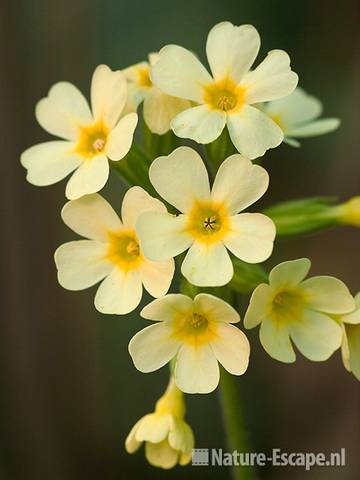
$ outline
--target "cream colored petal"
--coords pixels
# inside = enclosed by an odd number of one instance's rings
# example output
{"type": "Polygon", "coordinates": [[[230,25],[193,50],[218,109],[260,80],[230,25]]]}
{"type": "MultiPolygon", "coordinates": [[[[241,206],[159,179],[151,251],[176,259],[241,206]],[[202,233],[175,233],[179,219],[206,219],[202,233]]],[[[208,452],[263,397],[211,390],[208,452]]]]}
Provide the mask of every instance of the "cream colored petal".
{"type": "Polygon", "coordinates": [[[299,259],[283,262],[274,267],[271,271],[269,275],[269,282],[273,288],[291,286],[289,287],[296,286],[305,279],[309,272],[311,265],[310,259],[305,258],[299,259]]]}
{"type": "Polygon", "coordinates": [[[181,138],[189,138],[201,144],[207,144],[212,142],[220,136],[226,124],[226,113],[218,110],[212,110],[206,105],[200,105],[186,110],[175,117],[171,123],[171,127],[176,135],[181,138]]]}
{"type": "Polygon", "coordinates": [[[147,211],[153,211],[167,213],[166,208],[162,202],[155,198],[150,196],[144,189],[138,186],[134,186],[127,191],[123,199],[121,211],[121,214],[124,225],[129,228],[135,228],[137,220],[141,214],[147,211]]]}
{"type": "Polygon", "coordinates": [[[346,370],[350,372],[351,372],[350,361],[350,353],[345,326],[342,322],[340,325],[342,329],[343,333],[341,348],[341,353],[343,364],[346,370]]]}
{"type": "Polygon", "coordinates": [[[95,70],[92,78],[91,89],[91,101],[94,120],[103,119],[105,123],[110,129],[115,126],[125,105],[127,93],[126,79],[122,71],[112,71],[107,65],[99,65],[95,70]]]}
{"type": "Polygon", "coordinates": [[[174,275],[175,267],[175,263],[173,259],[170,259],[159,262],[152,262],[148,260],[144,260],[140,268],[141,280],[145,289],[154,297],[160,297],[166,294],[169,289],[174,275]]]}
{"type": "Polygon", "coordinates": [[[272,290],[270,286],[266,283],[262,283],[256,287],[251,296],[249,305],[245,315],[244,322],[244,327],[249,329],[255,327],[268,317],[270,311],[272,294],[272,290]]]}
{"type": "Polygon", "coordinates": [[[180,348],[177,357],[175,369],[175,381],[179,389],[186,393],[209,393],[216,389],[219,382],[219,368],[217,360],[210,346],[206,344],[197,348],[185,345],[180,348]]]}
{"type": "Polygon", "coordinates": [[[149,171],[149,177],[157,192],[167,201],[174,206],[181,212],[185,213],[191,209],[195,199],[200,200],[209,199],[210,195],[210,190],[208,174],[205,166],[200,156],[196,151],[189,147],[182,146],[173,151],[170,155],[159,157],[151,164],[149,171]]]}
{"type": "Polygon", "coordinates": [[[154,443],[158,443],[164,440],[168,435],[170,430],[171,422],[172,418],[170,414],[164,414],[152,413],[154,414],[149,414],[144,417],[141,422],[137,429],[135,436],[138,441],[146,441],[154,443]]]}
{"type": "Polygon", "coordinates": [[[360,325],[347,325],[346,328],[350,356],[349,361],[350,367],[352,372],[360,382],[360,325]]]}
{"type": "Polygon", "coordinates": [[[136,225],[136,231],[139,237],[142,251],[147,258],[153,261],[161,261],[174,257],[189,248],[192,242],[192,238],[185,231],[187,223],[187,218],[183,215],[175,216],[165,213],[148,211],[140,215],[136,225]]]}
{"type": "Polygon", "coordinates": [[[340,124],[340,120],[336,118],[325,118],[302,125],[294,126],[286,131],[286,134],[293,137],[303,138],[304,137],[310,137],[325,134],[333,131],[337,129],[340,124]]]}
{"type": "Polygon", "coordinates": [[[191,107],[191,103],[190,101],[174,97],[163,93],[155,85],[149,92],[145,99],[143,112],[145,121],[150,131],[158,135],[162,135],[169,131],[171,122],[178,114],[191,107]]]}
{"type": "Polygon", "coordinates": [[[228,76],[236,82],[239,82],[245,73],[247,73],[257,56],[260,46],[260,37],[256,29],[251,25],[247,25],[235,26],[229,22],[221,22],[213,27],[210,31],[207,40],[206,50],[208,59],[214,79],[221,80],[228,76]]]}
{"type": "Polygon", "coordinates": [[[186,422],[175,417],[173,417],[169,434],[168,439],[169,445],[175,450],[182,452],[190,452],[194,447],[194,436],[191,428],[186,422]]]}
{"type": "Polygon", "coordinates": [[[122,228],[122,224],[118,216],[109,203],[99,194],[85,195],[82,198],[66,203],[62,210],[61,215],[65,224],[75,232],[81,236],[91,239],[106,242],[108,241],[108,233],[112,231],[117,231],[122,228]]]}
{"type": "Polygon", "coordinates": [[[180,454],[179,461],[179,465],[184,466],[188,464],[192,461],[192,451],[184,453],[182,453],[180,454]]]}
{"type": "Polygon", "coordinates": [[[254,159],[263,155],[268,149],[277,147],[283,140],[284,136],[280,127],[267,115],[258,109],[249,105],[244,105],[240,113],[228,115],[227,124],[232,142],[240,153],[247,158],[254,159]]]}
{"type": "Polygon", "coordinates": [[[152,301],[152,302],[143,308],[140,314],[143,318],[156,321],[162,321],[171,322],[175,316],[177,317],[183,314],[187,314],[193,307],[193,302],[190,297],[182,294],[169,294],[165,296],[152,301]]]}
{"type": "Polygon", "coordinates": [[[240,375],[244,374],[248,367],[250,351],[250,345],[248,340],[244,333],[235,326],[222,322],[217,325],[217,338],[211,342],[211,347],[217,359],[228,372],[234,375],[240,375]]]}
{"type": "Polygon", "coordinates": [[[229,304],[223,300],[210,294],[201,293],[197,295],[194,299],[194,307],[195,311],[202,314],[207,317],[210,317],[216,321],[221,322],[232,323],[236,323],[240,321],[240,317],[238,312],[229,304]]]}
{"type": "Polygon", "coordinates": [[[235,256],[248,263],[257,263],[262,262],[269,258],[272,252],[276,231],[274,222],[268,217],[262,214],[252,213],[244,213],[230,217],[231,227],[231,232],[224,240],[225,245],[235,256]]]}
{"type": "Polygon", "coordinates": [[[288,329],[286,325],[275,321],[269,318],[265,318],[261,324],[259,335],[260,341],[265,350],[272,358],[285,363],[292,363],[297,359],[292,345],[290,341],[288,329]]]}
{"type": "Polygon", "coordinates": [[[326,360],[341,346],[342,340],[342,329],[335,321],[326,315],[312,310],[305,310],[301,321],[292,323],[288,327],[291,338],[296,346],[304,356],[313,361],[322,361],[326,360]]]}
{"type": "Polygon", "coordinates": [[[270,309],[271,303],[272,291],[271,287],[267,284],[259,284],[255,289],[252,294],[248,308],[246,312],[244,320],[244,324],[245,328],[249,329],[253,328],[258,325],[268,317],[270,309]]]}
{"type": "Polygon", "coordinates": [[[351,313],[355,308],[355,302],[346,285],[341,281],[333,277],[327,276],[317,276],[306,280],[301,283],[301,288],[306,292],[308,304],[311,308],[325,313],[338,314],[351,313]]]}
{"type": "Polygon", "coordinates": [[[222,243],[211,244],[207,244],[196,242],[190,248],[181,266],[181,271],[184,277],[193,285],[206,287],[221,286],[225,285],[231,280],[234,272],[232,263],[228,253],[225,247],[222,243]]]}
{"type": "Polygon", "coordinates": [[[356,306],[354,311],[348,314],[341,317],[341,321],[344,323],[349,324],[360,324],[360,294],[358,293],[355,297],[355,302],[356,306]]]}
{"type": "Polygon", "coordinates": [[[122,71],[126,78],[130,83],[136,83],[136,85],[139,81],[139,72],[150,69],[149,68],[149,63],[144,61],[145,62],[140,62],[136,64],[130,66],[122,70],[122,71]]]}
{"type": "Polygon", "coordinates": [[[121,160],[129,151],[132,145],[134,132],[138,121],[138,117],[136,113],[130,113],[121,118],[113,130],[109,133],[106,145],[105,153],[111,160],[116,161],[121,160]]]}
{"type": "Polygon", "coordinates": [[[179,453],[170,447],[167,440],[162,441],[164,442],[156,443],[151,443],[147,442],[145,446],[145,454],[147,459],[151,465],[165,469],[171,469],[177,464],[179,453]]]}
{"type": "Polygon", "coordinates": [[[136,368],[143,373],[148,373],[159,369],[165,365],[176,355],[180,345],[179,341],[173,338],[173,329],[165,323],[161,322],[149,326],[140,331],[131,338],[129,345],[129,352],[136,368]]]}
{"type": "Polygon", "coordinates": [[[246,90],[246,101],[250,104],[273,100],[289,95],[296,88],[298,81],[298,75],[290,69],[290,59],[287,53],[282,50],[271,50],[267,56],[258,67],[246,74],[242,80],[241,84],[246,90]]]}
{"type": "Polygon", "coordinates": [[[263,110],[268,114],[279,118],[281,122],[282,126],[284,126],[283,130],[287,131],[290,127],[313,120],[321,115],[322,111],[322,104],[317,98],[308,94],[302,89],[302,88],[297,87],[291,94],[278,100],[272,101],[264,105],[263,110]]]}
{"type": "Polygon", "coordinates": [[[60,246],[56,251],[54,256],[56,265],[58,272],[58,280],[61,286],[69,290],[80,290],[88,288],[94,285],[110,274],[114,266],[105,260],[107,246],[99,242],[88,240],[81,240],[66,243],[60,246]]]}
{"type": "Polygon", "coordinates": [[[151,79],[161,90],[169,95],[195,101],[199,103],[203,103],[203,90],[202,86],[211,82],[212,78],[194,54],[182,47],[175,45],[168,45],[160,50],[158,60],[151,70],[151,79]]]}
{"type": "Polygon", "coordinates": [[[66,197],[71,200],[75,200],[85,195],[95,193],[102,189],[108,180],[109,172],[109,166],[107,157],[102,155],[98,155],[93,158],[85,161],[82,164],[74,173],[69,180],[66,187],[66,197]]]}
{"type": "Polygon", "coordinates": [[[139,272],[135,270],[135,271],[124,272],[119,268],[114,268],[112,272],[100,285],[95,296],[95,306],[98,311],[105,314],[109,314],[124,315],[131,312],[139,305],[142,295],[142,287],[141,278],[139,272]]]}
{"type": "Polygon", "coordinates": [[[79,125],[86,125],[93,121],[90,109],[86,100],[80,91],[73,84],[66,82],[59,82],[52,87],[49,91],[48,96],[39,101],[36,106],[35,112],[36,118],[40,125],[48,132],[56,136],[69,140],[77,140],[79,132],[79,125]]]}
{"type": "Polygon", "coordinates": [[[63,179],[70,173],[80,166],[82,162],[82,158],[72,152],[73,148],[73,143],[66,141],[51,141],[33,146],[24,151],[21,156],[21,163],[27,170],[27,179],[29,183],[38,186],[44,186],[53,184],[63,179]]]}
{"type": "Polygon", "coordinates": [[[133,426],[127,437],[125,441],[125,448],[127,452],[127,453],[131,454],[138,450],[142,443],[136,440],[135,435],[139,426],[143,420],[143,418],[142,418],[133,426]]]}
{"type": "Polygon", "coordinates": [[[234,154],[227,158],[221,165],[217,173],[212,190],[211,195],[212,199],[219,202],[224,202],[228,210],[230,215],[240,212],[261,198],[268,188],[269,182],[269,176],[265,169],[257,165],[253,165],[251,161],[238,154],[234,154]]]}

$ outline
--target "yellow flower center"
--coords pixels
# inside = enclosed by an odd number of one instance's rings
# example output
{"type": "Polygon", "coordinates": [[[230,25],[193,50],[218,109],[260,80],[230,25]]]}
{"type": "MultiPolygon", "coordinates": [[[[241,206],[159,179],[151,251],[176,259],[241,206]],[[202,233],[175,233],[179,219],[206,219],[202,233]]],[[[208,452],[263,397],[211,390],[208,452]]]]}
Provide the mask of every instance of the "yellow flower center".
{"type": "Polygon", "coordinates": [[[301,320],[305,304],[305,297],[304,293],[298,290],[284,290],[275,294],[274,298],[273,298],[271,307],[272,313],[278,321],[285,323],[289,323],[301,320]]]}
{"type": "Polygon", "coordinates": [[[222,240],[230,230],[229,221],[229,216],[227,210],[223,204],[218,202],[196,200],[189,214],[186,231],[197,240],[203,243],[215,243],[222,240]]]}
{"type": "Polygon", "coordinates": [[[150,77],[150,73],[149,68],[145,67],[140,67],[137,72],[138,76],[138,84],[143,87],[148,87],[148,88],[152,86],[152,83],[150,77]]]}
{"type": "Polygon", "coordinates": [[[78,143],[75,148],[75,152],[86,158],[92,158],[97,155],[103,153],[105,148],[109,131],[102,120],[101,120],[91,125],[80,127],[79,139],[78,143]]]}
{"type": "Polygon", "coordinates": [[[210,318],[200,313],[191,311],[189,312],[182,312],[178,317],[174,319],[173,327],[174,331],[173,333],[174,337],[193,346],[199,346],[209,342],[214,339],[217,335],[216,323],[210,318]]]}
{"type": "Polygon", "coordinates": [[[245,89],[236,84],[231,78],[225,77],[224,79],[204,86],[204,102],[213,109],[231,113],[232,112],[239,111],[243,106],[245,102],[245,89]]]}
{"type": "Polygon", "coordinates": [[[138,268],[143,259],[140,249],[138,239],[134,231],[130,230],[121,230],[123,231],[109,233],[109,245],[106,258],[123,270],[128,271],[138,268]]]}

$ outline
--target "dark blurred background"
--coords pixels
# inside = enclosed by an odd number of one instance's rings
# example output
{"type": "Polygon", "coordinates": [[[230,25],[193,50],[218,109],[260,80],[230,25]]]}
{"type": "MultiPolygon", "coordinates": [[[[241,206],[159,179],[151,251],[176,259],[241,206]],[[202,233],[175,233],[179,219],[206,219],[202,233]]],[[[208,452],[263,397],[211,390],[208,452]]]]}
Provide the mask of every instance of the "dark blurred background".
{"type": "MultiPolygon", "coordinates": [[[[342,126],[335,134],[304,140],[302,149],[293,149],[284,145],[266,155],[264,163],[271,176],[271,187],[262,205],[285,199],[315,195],[334,195],[344,199],[360,192],[359,141],[360,100],[359,27],[359,2],[355,0],[334,1],[234,0],[151,1],[139,0],[0,0],[0,108],[1,174],[1,297],[2,313],[0,339],[1,371],[1,427],[0,480],[62,480],[184,478],[231,478],[228,468],[177,468],[170,473],[154,469],[145,462],[142,452],[131,456],[124,453],[123,442],[130,428],[139,417],[150,411],[166,383],[167,369],[146,376],[136,371],[127,352],[128,341],[144,324],[136,312],[130,317],[101,316],[93,307],[94,289],[78,293],[65,291],[57,283],[52,255],[57,245],[76,237],[62,224],[59,214],[64,201],[64,182],[48,188],[36,188],[25,182],[25,172],[19,164],[19,155],[25,148],[50,138],[36,123],[33,112],[35,104],[57,80],[70,80],[88,94],[91,75],[96,64],[107,63],[113,68],[122,68],[144,59],[149,51],[156,51],[166,43],[178,43],[199,53],[203,59],[207,32],[215,23],[227,19],[236,24],[253,23],[262,36],[261,59],[269,49],[282,48],[289,52],[294,70],[299,73],[301,86],[322,99],[325,105],[325,115],[342,117],[342,126]]],[[[257,330],[249,332],[252,348],[251,364],[246,374],[238,382],[246,417],[246,425],[254,450],[268,452],[273,446],[289,451],[334,451],[346,447],[348,467],[341,469],[315,468],[305,476],[312,480],[334,479],[353,480],[360,478],[360,384],[343,369],[338,352],[327,363],[312,363],[300,357],[295,365],[283,365],[269,358],[260,347],[257,330]]],[[[307,256],[313,260],[312,274],[326,273],[343,279],[355,293],[360,289],[359,230],[343,228],[304,238],[279,241],[269,267],[281,260],[307,256]]],[[[225,447],[225,441],[216,394],[187,396],[188,418],[195,431],[198,447],[225,447]]],[[[304,479],[304,470],[266,467],[258,473],[261,480],[304,479]]],[[[118,209],[125,189],[118,178],[112,178],[104,193],[118,209]]]]}

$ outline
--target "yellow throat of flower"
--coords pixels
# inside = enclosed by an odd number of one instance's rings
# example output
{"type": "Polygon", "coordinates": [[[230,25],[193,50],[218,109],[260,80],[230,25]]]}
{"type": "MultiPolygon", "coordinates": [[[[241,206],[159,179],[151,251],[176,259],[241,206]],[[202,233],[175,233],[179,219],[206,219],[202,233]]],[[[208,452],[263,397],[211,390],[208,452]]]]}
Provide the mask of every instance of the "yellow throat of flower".
{"type": "Polygon", "coordinates": [[[109,130],[102,120],[100,120],[93,124],[86,126],[80,127],[79,136],[78,142],[75,148],[75,152],[86,158],[90,159],[97,155],[102,154],[105,150],[107,140],[108,136],[109,130]]]}
{"type": "Polygon", "coordinates": [[[245,89],[237,84],[229,77],[226,77],[222,80],[213,82],[204,86],[204,101],[211,109],[229,113],[233,113],[241,110],[245,103],[245,89]]]}
{"type": "Polygon", "coordinates": [[[277,292],[273,297],[271,305],[271,314],[274,319],[280,323],[285,324],[301,321],[306,301],[305,294],[300,290],[295,288],[293,289],[285,289],[277,292]]]}
{"type": "Polygon", "coordinates": [[[150,78],[150,69],[147,67],[141,67],[137,69],[138,81],[138,85],[142,87],[146,87],[149,88],[152,86],[152,82],[150,78]]]}
{"type": "Polygon", "coordinates": [[[109,244],[106,258],[124,271],[128,271],[136,269],[140,266],[143,260],[143,257],[140,250],[139,241],[134,231],[130,230],[120,230],[122,231],[109,233],[109,244]]]}
{"type": "Polygon", "coordinates": [[[196,240],[202,243],[210,244],[219,242],[229,233],[230,229],[229,214],[224,204],[217,202],[196,200],[188,216],[188,221],[186,227],[186,231],[196,240]]]}
{"type": "Polygon", "coordinates": [[[213,340],[217,337],[217,333],[216,322],[208,315],[191,310],[187,312],[180,312],[173,322],[173,336],[177,339],[196,348],[213,340]]]}

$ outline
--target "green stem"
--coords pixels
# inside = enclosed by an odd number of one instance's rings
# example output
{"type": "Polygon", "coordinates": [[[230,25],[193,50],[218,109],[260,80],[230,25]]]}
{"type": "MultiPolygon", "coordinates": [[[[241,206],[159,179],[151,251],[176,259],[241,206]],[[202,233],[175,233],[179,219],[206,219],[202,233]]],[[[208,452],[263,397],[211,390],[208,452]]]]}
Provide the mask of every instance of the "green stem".
{"type": "MultiPolygon", "coordinates": [[[[245,425],[241,402],[239,396],[237,381],[236,377],[232,375],[222,368],[221,370],[220,391],[220,401],[222,410],[223,420],[227,441],[228,450],[231,452],[235,450],[240,453],[243,452],[249,452],[249,444],[248,437],[245,425]]],[[[232,466],[232,476],[233,480],[256,480],[256,473],[254,467],[248,466],[232,466]]]]}

